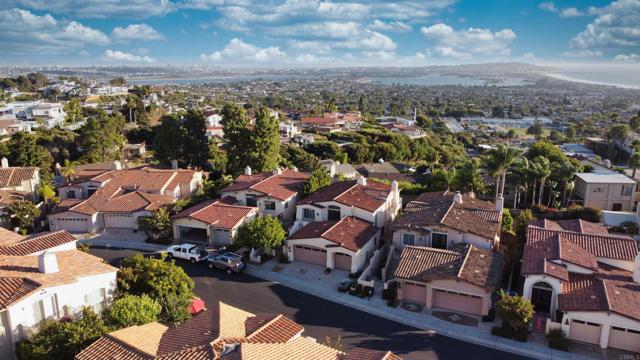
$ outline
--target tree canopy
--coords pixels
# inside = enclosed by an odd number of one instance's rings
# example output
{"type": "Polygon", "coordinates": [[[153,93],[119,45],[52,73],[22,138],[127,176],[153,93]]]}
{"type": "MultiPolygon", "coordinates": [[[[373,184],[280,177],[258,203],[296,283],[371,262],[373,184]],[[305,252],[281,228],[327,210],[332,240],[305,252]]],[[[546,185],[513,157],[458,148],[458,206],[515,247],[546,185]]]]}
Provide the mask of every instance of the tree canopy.
{"type": "Polygon", "coordinates": [[[328,172],[323,168],[319,168],[313,172],[304,184],[303,191],[303,196],[307,196],[321,189],[326,186],[331,185],[332,179],[328,172]]]}
{"type": "Polygon", "coordinates": [[[135,295],[125,295],[113,301],[110,307],[105,310],[102,315],[105,322],[114,329],[118,329],[136,325],[143,325],[158,320],[162,307],[157,301],[145,294],[139,296],[135,295]]]}
{"type": "Polygon", "coordinates": [[[283,244],[286,234],[280,222],[277,218],[270,216],[260,216],[252,221],[243,224],[238,230],[236,237],[236,241],[240,244],[261,249],[273,249],[283,244]]]}

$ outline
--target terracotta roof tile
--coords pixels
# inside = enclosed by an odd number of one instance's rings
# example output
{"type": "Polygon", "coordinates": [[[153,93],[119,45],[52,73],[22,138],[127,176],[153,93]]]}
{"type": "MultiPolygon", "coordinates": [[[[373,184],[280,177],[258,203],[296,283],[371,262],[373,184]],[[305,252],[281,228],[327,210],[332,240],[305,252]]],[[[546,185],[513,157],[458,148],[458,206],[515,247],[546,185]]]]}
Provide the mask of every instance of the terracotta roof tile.
{"type": "Polygon", "coordinates": [[[415,200],[408,203],[403,212],[394,223],[394,228],[412,228],[428,226],[442,225],[462,232],[475,234],[490,240],[494,239],[499,233],[500,229],[501,215],[492,203],[476,199],[466,195],[462,195],[462,204],[455,203],[453,199],[454,193],[449,191],[424,193],[415,200]]]}
{"type": "Polygon", "coordinates": [[[35,177],[38,168],[34,167],[10,167],[8,168],[0,168],[0,188],[13,187],[20,186],[22,183],[22,181],[29,180],[35,177]]]}
{"type": "Polygon", "coordinates": [[[0,277],[0,310],[5,309],[28,294],[40,287],[40,284],[27,278],[20,278],[0,277]]]}
{"type": "Polygon", "coordinates": [[[342,352],[317,342],[312,338],[302,337],[288,342],[275,344],[246,343],[242,343],[239,347],[236,354],[231,354],[220,358],[224,360],[238,359],[245,360],[282,360],[286,359],[323,360],[339,360],[342,352]]]}
{"type": "Polygon", "coordinates": [[[278,315],[246,337],[249,342],[270,343],[280,343],[289,341],[301,333],[304,329],[303,327],[289,319],[283,315],[278,315]]]}
{"type": "Polygon", "coordinates": [[[369,179],[365,185],[358,184],[357,181],[343,181],[333,183],[300,201],[299,204],[315,204],[323,202],[335,201],[342,204],[359,208],[372,212],[376,210],[386,202],[392,187],[386,184],[369,179]]]}
{"type": "Polygon", "coordinates": [[[187,209],[173,216],[174,219],[185,218],[191,218],[222,229],[233,229],[247,217],[253,213],[257,212],[257,208],[237,205],[230,205],[220,200],[209,200],[187,209]]]}
{"type": "Polygon", "coordinates": [[[0,232],[0,255],[24,256],[40,252],[57,246],[76,241],[74,237],[65,230],[50,232],[39,233],[27,236],[23,236],[18,239],[12,232],[2,229],[5,231],[0,232]]]}
{"type": "Polygon", "coordinates": [[[355,252],[367,244],[380,230],[371,223],[355,217],[347,216],[338,221],[333,221],[313,222],[306,225],[288,238],[291,240],[313,238],[322,238],[335,243],[347,249],[355,252]]]}
{"type": "Polygon", "coordinates": [[[229,192],[247,190],[251,190],[262,193],[270,197],[281,200],[285,200],[295,195],[303,189],[304,184],[309,177],[308,173],[291,170],[286,169],[280,173],[282,174],[264,173],[249,175],[241,175],[229,186],[222,190],[222,192],[229,192]]]}
{"type": "Polygon", "coordinates": [[[394,354],[389,351],[384,351],[367,349],[361,348],[355,348],[341,358],[343,360],[402,360],[402,358],[394,354]]]}

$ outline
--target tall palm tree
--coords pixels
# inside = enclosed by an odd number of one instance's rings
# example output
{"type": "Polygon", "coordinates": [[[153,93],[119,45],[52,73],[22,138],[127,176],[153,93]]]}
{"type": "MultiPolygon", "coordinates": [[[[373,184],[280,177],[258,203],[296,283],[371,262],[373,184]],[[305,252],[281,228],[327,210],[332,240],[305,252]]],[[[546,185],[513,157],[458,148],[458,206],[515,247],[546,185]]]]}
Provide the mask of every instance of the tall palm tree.
{"type": "MultiPolygon", "coordinates": [[[[529,184],[532,178],[531,169],[531,163],[528,158],[524,157],[520,157],[514,165],[513,174],[513,178],[519,186],[518,192],[518,196],[522,198],[521,194],[525,195],[523,199],[526,205],[528,200],[529,194],[529,184]]],[[[518,199],[518,203],[520,203],[520,199],[518,199]]]]}
{"type": "Polygon", "coordinates": [[[520,150],[500,144],[496,148],[488,150],[483,157],[483,162],[490,175],[491,176],[496,178],[496,198],[503,195],[506,179],[506,174],[510,167],[514,164],[521,154],[520,150]]]}
{"type": "Polygon", "coordinates": [[[62,175],[66,178],[67,182],[70,182],[75,177],[76,173],[76,168],[75,170],[76,163],[72,162],[65,158],[64,165],[61,176],[62,175]]]}
{"type": "MultiPolygon", "coordinates": [[[[539,184],[539,188],[538,199],[537,203],[541,205],[544,194],[544,186],[546,181],[552,172],[551,165],[549,161],[546,157],[542,156],[538,156],[533,160],[532,171],[536,179],[539,184]]],[[[535,193],[534,196],[535,199],[535,193]]]]}
{"type": "Polygon", "coordinates": [[[630,157],[629,162],[629,166],[633,168],[632,177],[634,179],[635,179],[638,166],[639,168],[640,166],[640,152],[635,151],[637,152],[632,153],[634,154],[630,157]]]}
{"type": "Polygon", "coordinates": [[[557,164],[553,170],[554,175],[553,177],[558,181],[563,184],[562,196],[561,205],[565,206],[568,187],[567,185],[573,180],[575,174],[578,170],[574,164],[569,161],[563,161],[557,164]]]}

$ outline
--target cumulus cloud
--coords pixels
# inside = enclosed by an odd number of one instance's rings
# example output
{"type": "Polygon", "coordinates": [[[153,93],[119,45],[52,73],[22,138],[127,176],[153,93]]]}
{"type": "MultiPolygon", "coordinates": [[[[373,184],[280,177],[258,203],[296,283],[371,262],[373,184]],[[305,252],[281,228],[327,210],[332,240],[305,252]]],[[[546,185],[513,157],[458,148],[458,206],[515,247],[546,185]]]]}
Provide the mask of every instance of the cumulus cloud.
{"type": "Polygon", "coordinates": [[[631,53],[629,54],[620,54],[616,55],[613,59],[614,61],[625,62],[640,62],[640,54],[631,53]]]}
{"type": "Polygon", "coordinates": [[[378,19],[375,19],[372,24],[369,25],[368,28],[374,30],[386,31],[402,33],[403,32],[408,32],[412,30],[412,27],[408,24],[404,22],[400,21],[393,21],[385,22],[378,19]]]}
{"type": "Polygon", "coordinates": [[[117,27],[113,29],[112,34],[113,39],[118,40],[124,41],[135,40],[161,40],[165,37],[157,31],[152,27],[146,24],[142,23],[140,24],[132,24],[126,27],[117,27]]]}
{"type": "Polygon", "coordinates": [[[289,48],[294,50],[317,54],[322,54],[327,53],[331,51],[331,47],[328,43],[320,41],[304,40],[290,40],[287,42],[288,48],[289,48]]]}
{"type": "Polygon", "coordinates": [[[551,1],[547,2],[539,3],[538,8],[544,11],[556,13],[561,17],[565,18],[585,16],[585,13],[575,7],[570,7],[559,9],[561,8],[556,7],[555,3],[551,1]]]}
{"type": "Polygon", "coordinates": [[[107,49],[105,52],[105,59],[109,60],[121,62],[136,63],[153,63],[157,60],[146,55],[142,56],[116,50],[107,49]]]}
{"type": "Polygon", "coordinates": [[[567,51],[560,54],[564,57],[575,58],[588,58],[599,57],[603,56],[603,52],[598,50],[580,50],[578,51],[567,51]]]}
{"type": "Polygon", "coordinates": [[[108,36],[102,32],[75,21],[59,21],[50,14],[36,15],[27,10],[20,9],[0,10],[0,46],[5,54],[55,54],[80,49],[87,45],[106,45],[111,42],[108,36]]]}
{"type": "Polygon", "coordinates": [[[165,15],[176,9],[171,0],[128,0],[124,1],[84,0],[7,0],[14,6],[40,11],[45,11],[57,14],[71,15],[82,18],[109,18],[113,17],[126,18],[144,18],[165,15]]]}
{"type": "Polygon", "coordinates": [[[495,32],[488,29],[472,28],[457,30],[446,24],[439,23],[428,27],[422,27],[421,31],[424,37],[434,45],[428,50],[433,55],[463,59],[470,59],[476,57],[491,57],[508,56],[511,52],[509,45],[516,39],[516,34],[510,29],[504,29],[495,32]]]}
{"type": "Polygon", "coordinates": [[[356,38],[334,43],[333,46],[337,48],[344,48],[351,49],[388,51],[396,49],[397,45],[390,37],[375,31],[366,30],[363,34],[356,38]]]}
{"type": "Polygon", "coordinates": [[[597,18],[587,25],[585,29],[574,37],[571,42],[572,47],[583,49],[594,48],[635,47],[640,46],[640,1],[636,0],[617,0],[605,7],[601,8],[590,8],[589,14],[597,14],[597,18]]]}
{"type": "Polygon", "coordinates": [[[246,43],[242,40],[234,37],[221,51],[216,51],[209,55],[203,54],[201,55],[201,59],[216,62],[225,62],[229,61],[247,63],[268,63],[277,60],[286,58],[286,53],[281,51],[279,47],[273,47],[261,48],[251,44],[246,43]]]}
{"type": "Polygon", "coordinates": [[[568,18],[569,17],[578,17],[586,15],[581,11],[574,7],[568,7],[570,8],[566,8],[561,11],[560,10],[559,16],[562,17],[568,18]]]}

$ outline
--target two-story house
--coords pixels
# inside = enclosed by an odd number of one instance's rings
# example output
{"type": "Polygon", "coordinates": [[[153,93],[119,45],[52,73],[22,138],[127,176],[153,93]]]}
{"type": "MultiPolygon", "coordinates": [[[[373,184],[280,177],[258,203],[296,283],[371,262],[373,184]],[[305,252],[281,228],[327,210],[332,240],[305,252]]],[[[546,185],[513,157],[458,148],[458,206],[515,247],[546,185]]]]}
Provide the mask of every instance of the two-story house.
{"type": "Polygon", "coordinates": [[[523,296],[531,300],[537,312],[549,315],[550,326],[562,329],[569,339],[598,345],[602,348],[615,348],[633,352],[640,352],[640,257],[636,240],[627,236],[608,234],[606,228],[592,224],[585,226],[585,222],[557,222],[546,220],[537,220],[530,223],[527,230],[527,241],[524,248],[521,273],[524,277],[523,296]]]}
{"type": "Polygon", "coordinates": [[[251,168],[247,167],[244,174],[237,177],[232,184],[221,191],[221,198],[229,197],[234,198],[240,204],[244,206],[257,207],[260,215],[269,215],[280,218],[284,221],[289,221],[293,220],[294,215],[299,196],[309,175],[307,172],[300,172],[295,169],[287,169],[283,170],[279,168],[270,173],[264,173],[252,174],[251,168]]]}
{"type": "Polygon", "coordinates": [[[16,200],[25,200],[38,201],[38,188],[40,185],[39,169],[35,167],[10,167],[7,159],[2,157],[0,171],[0,209],[8,206],[16,200]]]}
{"type": "Polygon", "coordinates": [[[444,249],[448,249],[459,243],[473,244],[479,248],[490,250],[499,244],[502,213],[502,204],[494,204],[465,194],[455,193],[448,191],[422,193],[418,198],[408,203],[403,212],[393,224],[393,246],[399,250],[405,246],[423,246],[444,249]]]}
{"type": "Polygon", "coordinates": [[[356,180],[352,180],[335,182],[299,201],[296,213],[296,223],[293,229],[297,229],[311,222],[334,220],[339,220],[344,217],[351,216],[370,222],[376,227],[383,228],[395,219],[402,206],[398,184],[395,180],[391,185],[361,177],[356,180]]]}
{"type": "Polygon", "coordinates": [[[198,171],[179,169],[160,169],[149,167],[134,168],[136,169],[98,171],[99,175],[91,176],[84,176],[73,182],[62,186],[57,189],[61,200],[48,217],[50,228],[54,230],[64,229],[71,232],[92,233],[108,228],[137,229],[137,218],[144,216],[149,216],[153,210],[190,196],[199,188],[202,182],[203,173],[198,171]]]}
{"type": "Polygon", "coordinates": [[[14,359],[14,343],[28,338],[39,323],[46,319],[56,319],[79,312],[83,306],[90,306],[99,312],[110,302],[114,295],[117,269],[105,263],[101,259],[76,249],[76,239],[65,231],[42,233],[26,236],[21,236],[1,228],[0,233],[0,359],[14,359]]]}
{"type": "Polygon", "coordinates": [[[633,211],[637,182],[625,175],[615,172],[591,172],[589,173],[577,173],[575,176],[574,198],[578,198],[584,206],[598,208],[602,210],[621,211],[629,212],[633,211]]]}

